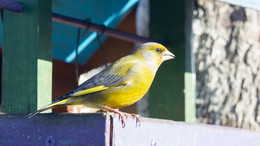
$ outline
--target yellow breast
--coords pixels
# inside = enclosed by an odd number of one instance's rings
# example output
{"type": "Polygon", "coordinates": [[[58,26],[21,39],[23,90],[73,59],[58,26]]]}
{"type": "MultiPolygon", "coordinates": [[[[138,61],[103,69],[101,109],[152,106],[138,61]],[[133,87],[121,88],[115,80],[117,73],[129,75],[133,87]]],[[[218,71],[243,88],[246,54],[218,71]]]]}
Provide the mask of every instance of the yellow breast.
{"type": "Polygon", "coordinates": [[[134,76],[128,81],[126,85],[124,85],[116,87],[112,87],[106,90],[100,92],[99,94],[103,94],[98,96],[104,98],[99,98],[98,103],[100,104],[104,104],[113,108],[120,108],[128,106],[138,101],[139,100],[146,94],[150,87],[154,77],[153,73],[149,70],[145,68],[142,68],[142,72],[138,72],[132,75],[134,76]]]}

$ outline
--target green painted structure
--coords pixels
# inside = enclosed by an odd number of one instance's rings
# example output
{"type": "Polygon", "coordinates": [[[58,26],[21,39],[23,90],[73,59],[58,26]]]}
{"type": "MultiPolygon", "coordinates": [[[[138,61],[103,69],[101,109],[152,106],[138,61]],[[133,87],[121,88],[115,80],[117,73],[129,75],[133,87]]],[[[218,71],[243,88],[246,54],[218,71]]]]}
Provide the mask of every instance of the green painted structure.
{"type": "Polygon", "coordinates": [[[165,69],[159,69],[154,82],[151,88],[150,93],[149,102],[150,116],[158,118],[175,120],[182,121],[195,122],[196,115],[195,110],[195,74],[196,73],[192,72],[193,60],[191,59],[192,53],[191,43],[192,33],[192,10],[193,0],[179,1],[164,1],[150,0],[150,18],[151,16],[150,25],[150,37],[156,39],[166,44],[166,47],[169,47],[176,56],[173,61],[166,62],[160,67],[165,69]]]}
{"type": "Polygon", "coordinates": [[[23,13],[19,14],[8,11],[4,11],[3,36],[3,53],[2,76],[2,112],[9,113],[28,113],[51,102],[52,84],[51,40],[51,0],[37,0],[33,1],[29,0],[20,0],[24,5],[23,13]]]}

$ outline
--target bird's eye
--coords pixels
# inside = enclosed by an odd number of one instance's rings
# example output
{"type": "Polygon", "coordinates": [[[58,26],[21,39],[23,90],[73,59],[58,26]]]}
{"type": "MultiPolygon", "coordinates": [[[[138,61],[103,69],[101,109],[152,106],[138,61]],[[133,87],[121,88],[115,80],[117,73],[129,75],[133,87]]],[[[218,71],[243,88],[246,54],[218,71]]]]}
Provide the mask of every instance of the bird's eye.
{"type": "Polygon", "coordinates": [[[162,51],[160,48],[156,48],[156,52],[161,53],[162,51]]]}

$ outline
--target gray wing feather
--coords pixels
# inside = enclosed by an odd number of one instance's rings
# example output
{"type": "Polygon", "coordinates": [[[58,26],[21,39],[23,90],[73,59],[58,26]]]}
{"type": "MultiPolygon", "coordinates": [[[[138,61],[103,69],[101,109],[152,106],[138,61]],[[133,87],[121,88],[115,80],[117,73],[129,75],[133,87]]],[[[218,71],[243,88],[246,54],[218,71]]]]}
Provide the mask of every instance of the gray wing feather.
{"type": "Polygon", "coordinates": [[[91,88],[98,86],[103,85],[107,87],[117,86],[122,85],[121,83],[125,81],[126,81],[126,79],[125,77],[111,74],[107,74],[106,69],[95,75],[80,85],[76,88],[67,93],[60,97],[56,98],[53,102],[53,103],[59,101],[60,101],[69,97],[73,94],[77,92],[91,88]]]}
{"type": "Polygon", "coordinates": [[[78,88],[74,89],[74,93],[79,91],[84,90],[98,86],[103,85],[107,87],[117,86],[121,84],[121,83],[125,81],[125,77],[111,74],[108,74],[104,71],[103,71],[99,73],[88,80],[81,84],[78,88]]]}

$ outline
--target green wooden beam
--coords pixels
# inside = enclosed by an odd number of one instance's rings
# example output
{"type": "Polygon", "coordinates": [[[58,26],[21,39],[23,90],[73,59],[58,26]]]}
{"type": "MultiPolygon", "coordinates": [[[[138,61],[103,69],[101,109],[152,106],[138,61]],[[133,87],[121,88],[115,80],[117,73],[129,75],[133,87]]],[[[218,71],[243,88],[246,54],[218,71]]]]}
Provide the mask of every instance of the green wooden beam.
{"type": "Polygon", "coordinates": [[[19,0],[23,5],[23,12],[18,14],[10,11],[4,11],[3,32],[3,61],[2,84],[2,112],[9,113],[26,113],[31,112],[51,102],[52,78],[51,48],[51,0],[19,0]]]}
{"type": "Polygon", "coordinates": [[[150,91],[149,104],[150,117],[162,118],[192,122],[196,121],[195,120],[195,75],[192,69],[193,65],[192,52],[192,8],[193,2],[192,0],[178,1],[164,1],[150,0],[150,34],[151,38],[157,39],[167,45],[170,49],[177,57],[173,60],[168,61],[162,64],[156,76],[153,84],[150,91]]]}
{"type": "Polygon", "coordinates": [[[150,0],[150,37],[158,40],[166,44],[166,47],[170,48],[170,51],[174,53],[176,57],[174,60],[169,60],[162,64],[158,71],[150,91],[149,104],[149,109],[151,118],[152,117],[182,121],[185,119],[185,115],[184,100],[185,97],[184,92],[184,84],[185,62],[185,47],[184,24],[184,1],[166,1],[150,0]]]}
{"type": "Polygon", "coordinates": [[[196,120],[196,82],[195,65],[193,51],[193,31],[192,27],[193,15],[194,4],[194,0],[185,0],[185,76],[184,74],[185,80],[185,121],[188,122],[195,122],[196,120]]]}

